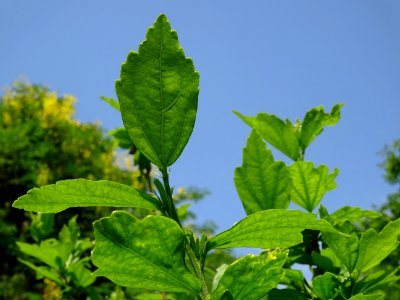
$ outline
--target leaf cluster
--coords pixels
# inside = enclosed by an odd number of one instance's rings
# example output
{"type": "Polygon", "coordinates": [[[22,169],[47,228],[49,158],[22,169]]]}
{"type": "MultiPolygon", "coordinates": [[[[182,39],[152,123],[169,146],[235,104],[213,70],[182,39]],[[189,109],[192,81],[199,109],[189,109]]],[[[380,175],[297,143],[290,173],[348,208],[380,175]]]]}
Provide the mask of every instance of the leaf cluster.
{"type": "Polygon", "coordinates": [[[174,192],[169,181],[169,168],[179,157],[188,141],[194,126],[198,102],[199,76],[191,59],[186,57],[179,44],[176,32],[172,30],[166,16],[161,15],[147,33],[146,39],[139,47],[138,52],[131,51],[122,66],[120,77],[116,83],[118,103],[108,98],[103,99],[119,110],[126,128],[115,133],[126,146],[133,145],[145,158],[159,169],[160,177],[154,179],[155,189],[146,194],[135,189],[106,181],[70,180],[32,190],[14,202],[13,207],[42,212],[58,212],[69,207],[95,206],[138,207],[150,210],[143,220],[126,211],[118,210],[94,223],[95,245],[91,258],[97,269],[93,276],[103,276],[122,286],[139,289],[156,290],[156,294],[144,294],[140,297],[147,300],[154,295],[176,299],[314,299],[329,300],[384,299],[384,288],[399,280],[398,269],[392,271],[369,272],[399,246],[400,219],[394,220],[378,231],[372,228],[363,230],[358,224],[366,218],[376,218],[380,214],[351,207],[345,207],[331,214],[321,205],[317,214],[313,213],[326,193],[336,187],[335,179],[338,174],[336,169],[330,173],[326,165],[316,166],[305,158],[306,150],[326,126],[331,126],[339,122],[341,105],[335,105],[328,114],[321,106],[308,111],[304,118],[293,123],[268,113],[261,113],[254,117],[235,113],[253,129],[243,152],[243,164],[235,170],[235,184],[247,215],[229,229],[211,237],[204,234],[199,236],[184,228],[173,197],[174,192]],[[209,253],[221,249],[240,247],[263,249],[261,255],[247,255],[217,269],[211,286],[207,281],[205,264],[209,253]],[[302,273],[292,268],[295,263],[309,265],[313,272],[312,281],[307,281],[302,273]],[[293,161],[291,165],[275,160],[268,145],[274,147],[293,161]],[[291,202],[300,206],[303,210],[287,210],[291,202]]]}

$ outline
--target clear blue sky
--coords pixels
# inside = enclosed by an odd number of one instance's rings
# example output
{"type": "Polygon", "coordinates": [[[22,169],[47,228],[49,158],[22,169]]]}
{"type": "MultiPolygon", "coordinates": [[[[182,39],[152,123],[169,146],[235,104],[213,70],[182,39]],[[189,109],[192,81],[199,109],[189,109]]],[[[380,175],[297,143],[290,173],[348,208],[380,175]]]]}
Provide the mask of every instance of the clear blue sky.
{"type": "Polygon", "coordinates": [[[233,183],[234,168],[241,164],[242,150],[250,129],[230,112],[234,109],[248,115],[263,111],[292,119],[303,116],[308,109],[321,104],[330,109],[335,103],[344,102],[342,119],[338,125],[327,129],[310,148],[305,158],[340,169],[337,189],[327,194],[322,203],[331,211],[343,205],[350,205],[368,208],[383,201],[394,189],[382,180],[383,171],[377,166],[382,159],[378,153],[385,145],[400,137],[400,1],[246,1],[132,1],[98,1],[1,0],[0,5],[1,16],[0,21],[0,86],[5,86],[24,75],[32,82],[44,84],[61,93],[70,93],[78,98],[76,117],[82,121],[100,121],[108,130],[122,125],[119,115],[98,99],[102,95],[115,97],[114,82],[119,77],[119,69],[129,50],[136,50],[139,43],[144,39],[146,30],[160,13],[165,13],[178,33],[182,45],[187,55],[193,57],[195,65],[201,75],[199,107],[195,129],[189,144],[179,160],[171,169],[171,181],[174,186],[196,186],[209,189],[212,194],[194,208],[200,220],[216,219],[221,231],[242,218],[244,213],[233,183]]]}

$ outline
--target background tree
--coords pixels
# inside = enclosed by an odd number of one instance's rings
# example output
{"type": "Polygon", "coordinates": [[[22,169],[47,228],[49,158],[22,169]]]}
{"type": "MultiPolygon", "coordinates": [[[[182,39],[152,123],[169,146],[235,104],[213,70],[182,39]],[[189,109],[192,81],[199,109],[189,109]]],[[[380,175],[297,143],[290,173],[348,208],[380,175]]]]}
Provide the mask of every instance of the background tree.
{"type": "MultiPolygon", "coordinates": [[[[142,185],[139,173],[117,166],[115,162],[116,145],[110,137],[106,136],[99,124],[93,123],[81,123],[73,118],[75,110],[74,106],[76,99],[70,95],[60,96],[45,87],[38,85],[32,85],[24,81],[14,82],[12,87],[6,89],[4,94],[0,99],[0,233],[1,244],[0,251],[0,294],[7,299],[19,299],[12,286],[22,290],[27,281],[26,274],[20,270],[21,266],[16,260],[17,252],[15,241],[20,240],[29,240],[28,225],[30,221],[29,215],[22,211],[11,208],[11,203],[32,188],[53,183],[59,180],[76,178],[97,179],[106,179],[140,187],[142,185]]],[[[85,223],[80,223],[81,229],[92,229],[92,220],[102,214],[102,210],[88,209],[72,211],[57,216],[56,223],[59,228],[73,215],[79,212],[80,218],[85,223]]]]}

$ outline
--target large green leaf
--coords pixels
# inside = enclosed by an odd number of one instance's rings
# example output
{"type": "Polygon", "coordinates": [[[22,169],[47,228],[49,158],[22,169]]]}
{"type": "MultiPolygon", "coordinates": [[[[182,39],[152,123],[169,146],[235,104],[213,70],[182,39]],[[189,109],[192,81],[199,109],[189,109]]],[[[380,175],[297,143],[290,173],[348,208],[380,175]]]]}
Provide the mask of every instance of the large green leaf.
{"type": "Polygon", "coordinates": [[[151,209],[158,209],[158,203],[155,198],[145,193],[130,186],[104,180],[94,181],[83,179],[73,179],[71,180],[60,181],[55,184],[44,186],[45,187],[31,189],[27,194],[19,198],[13,203],[13,207],[25,209],[25,210],[46,213],[56,213],[71,207],[105,206],[120,207],[137,207],[151,209]]]}
{"type": "Polygon", "coordinates": [[[360,294],[355,295],[348,299],[349,300],[383,300],[385,299],[385,295],[384,293],[368,294],[368,295],[360,293],[360,294]]]}
{"type": "Polygon", "coordinates": [[[293,186],[291,193],[291,200],[295,203],[304,208],[310,212],[318,205],[326,192],[331,190],[336,187],[335,179],[338,174],[338,170],[336,168],[330,175],[328,168],[324,165],[315,168],[312,162],[299,161],[294,163],[289,168],[291,175],[293,186]]]}
{"type": "Polygon", "coordinates": [[[148,28],[146,39],[140,46],[138,52],[130,52],[125,63],[122,65],[120,78],[116,83],[116,91],[120,105],[123,122],[137,148],[152,162],[162,169],[167,167],[174,163],[180,155],[188,141],[193,129],[195,121],[198,101],[199,85],[199,74],[195,71],[192,60],[186,57],[178,41],[177,33],[172,31],[169,23],[165,15],[160,15],[153,27],[148,28]]]}
{"type": "Polygon", "coordinates": [[[239,196],[248,215],[263,210],[277,208],[287,208],[290,202],[290,195],[291,183],[290,174],[286,166],[283,162],[274,162],[272,154],[255,130],[253,130],[247,141],[247,144],[243,151],[243,163],[241,167],[236,168],[234,180],[239,196]]]}
{"type": "Polygon", "coordinates": [[[303,238],[301,232],[305,229],[325,230],[327,226],[331,227],[329,223],[324,220],[316,220],[316,216],[312,214],[304,212],[292,210],[272,209],[259,212],[246,217],[231,228],[213,237],[208,244],[208,249],[219,248],[226,248],[245,247],[270,249],[277,248],[287,248],[303,242],[303,238]]]}
{"type": "Polygon", "coordinates": [[[397,248],[399,244],[398,237],[400,234],[400,218],[395,221],[389,222],[378,234],[372,227],[362,234],[360,241],[358,258],[356,268],[359,272],[363,272],[368,270],[372,268],[377,265],[384,259],[393,251],[397,248]]]}
{"type": "Polygon", "coordinates": [[[300,147],[304,150],[315,138],[318,135],[323,131],[323,126],[330,126],[334,125],[339,121],[340,117],[340,110],[343,104],[336,104],[332,109],[331,113],[325,113],[323,106],[319,106],[314,108],[307,113],[302,123],[301,129],[299,137],[299,143],[300,147]]]}
{"type": "Polygon", "coordinates": [[[259,113],[256,117],[246,116],[243,115],[238,112],[233,112],[238,116],[247,124],[252,128],[256,130],[260,136],[273,146],[279,150],[290,158],[297,161],[300,155],[300,150],[297,138],[295,133],[292,128],[292,125],[283,121],[279,118],[274,115],[272,115],[265,113],[259,113]]]}
{"type": "Polygon", "coordinates": [[[236,261],[226,269],[220,280],[217,289],[213,292],[214,299],[220,299],[224,292],[228,290],[235,300],[257,300],[262,298],[273,288],[277,286],[277,285],[284,275],[284,271],[282,267],[286,260],[288,251],[283,251],[277,248],[275,251],[269,252],[265,252],[258,256],[252,255],[247,255],[236,261]]]}
{"type": "Polygon", "coordinates": [[[187,270],[184,258],[184,248],[185,234],[176,222],[163,216],[149,216],[141,221],[127,212],[117,211],[110,216],[94,222],[95,240],[95,246],[92,256],[92,261],[99,268],[94,274],[98,276],[104,276],[122,286],[174,292],[188,292],[196,295],[201,289],[200,281],[187,270]]]}

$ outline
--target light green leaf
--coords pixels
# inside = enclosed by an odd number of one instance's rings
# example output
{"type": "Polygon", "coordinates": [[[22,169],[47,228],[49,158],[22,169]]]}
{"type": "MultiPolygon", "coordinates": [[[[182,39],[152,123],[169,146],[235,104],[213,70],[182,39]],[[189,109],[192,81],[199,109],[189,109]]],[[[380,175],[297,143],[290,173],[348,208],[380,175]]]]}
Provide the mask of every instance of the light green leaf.
{"type": "Polygon", "coordinates": [[[287,248],[303,242],[303,238],[301,232],[305,229],[313,229],[317,230],[325,228],[327,226],[332,227],[329,223],[323,220],[316,220],[316,216],[312,214],[304,212],[292,210],[272,209],[259,212],[246,217],[237,223],[231,228],[213,237],[208,244],[208,249],[219,248],[227,248],[244,247],[269,249],[278,248],[287,248]]]}
{"type": "Polygon", "coordinates": [[[137,148],[152,162],[162,169],[172,165],[180,155],[188,141],[194,126],[198,102],[199,84],[199,74],[195,71],[192,60],[186,57],[178,41],[177,33],[172,31],[169,23],[165,15],[160,15],[153,27],[148,28],[146,39],[140,46],[138,52],[130,52],[125,63],[122,65],[120,78],[116,83],[116,92],[120,103],[123,122],[137,148]]]}
{"type": "Polygon", "coordinates": [[[155,198],[145,193],[130,186],[104,180],[94,181],[83,179],[74,179],[70,180],[59,181],[55,184],[44,186],[45,187],[31,189],[27,194],[19,198],[13,203],[13,207],[24,209],[28,211],[32,211],[46,213],[56,213],[71,207],[105,206],[120,207],[137,207],[151,209],[158,209],[158,203],[155,198]]]}
{"type": "Polygon", "coordinates": [[[120,107],[119,102],[112,98],[107,97],[103,96],[100,96],[101,99],[107,103],[112,107],[117,110],[120,111],[120,107]]]}
{"type": "Polygon", "coordinates": [[[349,300],[384,300],[385,298],[385,294],[381,293],[374,294],[370,294],[366,295],[361,293],[351,297],[349,300]]]}
{"type": "Polygon", "coordinates": [[[300,150],[298,142],[295,133],[292,129],[293,125],[286,123],[276,116],[265,113],[259,113],[256,117],[246,116],[234,111],[234,113],[238,116],[247,124],[252,128],[256,130],[258,134],[270,144],[286,155],[290,158],[296,161],[300,155],[300,150]]]}
{"type": "Polygon", "coordinates": [[[38,277],[45,277],[50,279],[59,285],[63,287],[64,283],[62,279],[59,275],[54,269],[44,266],[37,266],[34,264],[28,261],[18,258],[19,261],[35,271],[37,273],[38,277]]]}
{"type": "Polygon", "coordinates": [[[333,213],[326,219],[330,221],[330,222],[334,224],[338,224],[344,222],[344,221],[349,220],[353,222],[359,222],[363,220],[361,219],[367,218],[371,218],[373,219],[378,218],[383,215],[380,212],[368,210],[364,210],[358,207],[354,207],[346,206],[339,209],[333,213]]]}
{"type": "Polygon", "coordinates": [[[59,242],[54,239],[48,239],[44,241],[39,245],[21,242],[17,242],[17,246],[19,247],[20,251],[28,255],[36,258],[54,269],[59,271],[63,270],[66,261],[62,259],[59,252],[59,242]]]}
{"type": "Polygon", "coordinates": [[[339,279],[333,274],[327,272],[322,275],[321,275],[314,277],[312,281],[313,291],[321,300],[325,300],[334,299],[337,295],[339,291],[340,283],[339,279]]]}
{"type": "Polygon", "coordinates": [[[384,291],[391,284],[395,282],[399,282],[400,276],[395,274],[400,270],[400,266],[392,270],[388,271],[382,270],[369,274],[360,281],[356,283],[353,289],[354,293],[358,293],[362,292],[367,294],[378,291],[384,291]]]}
{"type": "Polygon", "coordinates": [[[325,113],[323,106],[319,106],[314,108],[307,113],[302,123],[299,139],[299,143],[303,150],[308,147],[313,140],[323,131],[323,126],[330,126],[334,125],[339,121],[340,117],[340,110],[343,104],[336,104],[332,109],[331,113],[325,113]]]}
{"type": "Polygon", "coordinates": [[[399,244],[398,237],[400,234],[400,218],[395,221],[389,222],[378,234],[372,227],[362,234],[360,241],[359,251],[357,263],[356,268],[359,272],[363,272],[368,270],[372,268],[377,265],[384,259],[393,251],[397,248],[399,244]]]}
{"type": "Polygon", "coordinates": [[[96,278],[88,268],[87,269],[88,263],[90,258],[87,257],[80,260],[74,263],[68,267],[68,275],[77,287],[86,287],[92,284],[96,279],[96,278]]]}
{"type": "Polygon", "coordinates": [[[263,210],[275,208],[288,208],[290,201],[290,195],[291,183],[290,174],[286,166],[283,162],[274,162],[272,154],[255,130],[252,131],[247,141],[247,144],[243,151],[243,166],[236,168],[234,180],[239,196],[248,215],[263,210]]]}
{"type": "Polygon", "coordinates": [[[292,164],[289,168],[291,175],[293,186],[291,193],[291,200],[295,203],[304,208],[310,212],[317,206],[322,199],[325,193],[335,188],[336,186],[335,179],[339,172],[337,168],[330,175],[328,168],[324,165],[315,168],[312,162],[299,161],[292,164]]]}
{"type": "Polygon", "coordinates": [[[113,213],[110,217],[104,218],[94,223],[95,239],[95,246],[92,256],[92,261],[99,268],[94,274],[98,276],[104,276],[122,286],[174,292],[188,292],[196,295],[201,290],[201,284],[197,278],[189,272],[185,264],[183,251],[185,238],[185,234],[176,222],[168,218],[160,216],[149,216],[141,221],[127,212],[119,211],[113,213]]]}
{"type": "Polygon", "coordinates": [[[247,255],[241,258],[228,267],[220,280],[217,288],[213,294],[215,299],[219,299],[227,289],[229,291],[235,300],[257,300],[263,298],[268,292],[270,290],[275,287],[284,276],[284,271],[282,267],[286,260],[288,254],[287,250],[276,249],[275,251],[269,252],[265,252],[258,256],[252,255],[247,255]]]}

